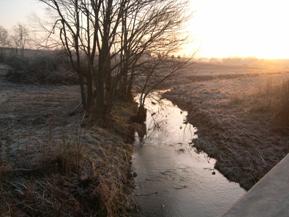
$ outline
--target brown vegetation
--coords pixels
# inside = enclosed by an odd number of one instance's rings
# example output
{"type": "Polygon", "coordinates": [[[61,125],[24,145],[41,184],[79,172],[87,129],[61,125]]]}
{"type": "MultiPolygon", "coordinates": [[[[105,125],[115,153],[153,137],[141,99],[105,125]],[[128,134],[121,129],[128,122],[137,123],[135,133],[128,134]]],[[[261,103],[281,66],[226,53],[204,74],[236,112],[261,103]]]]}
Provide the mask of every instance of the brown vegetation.
{"type": "Polygon", "coordinates": [[[222,172],[229,180],[239,182],[244,189],[249,189],[289,152],[288,140],[289,138],[288,129],[288,92],[286,82],[282,82],[288,78],[288,73],[282,73],[271,71],[266,71],[266,68],[250,67],[239,67],[237,72],[229,66],[224,65],[212,66],[195,64],[195,72],[190,68],[182,72],[180,76],[172,81],[175,86],[171,91],[164,95],[182,107],[189,112],[188,119],[192,124],[198,128],[198,133],[199,139],[194,142],[195,147],[200,151],[204,151],[212,157],[217,159],[216,168],[222,172]]]}
{"type": "Polygon", "coordinates": [[[119,102],[113,111],[113,123],[110,130],[96,127],[88,128],[79,127],[83,117],[80,112],[70,116],[71,107],[79,102],[79,94],[76,86],[40,86],[9,83],[1,80],[0,97],[0,153],[1,159],[0,166],[1,170],[0,185],[0,216],[126,216],[132,205],[129,194],[132,189],[131,168],[130,162],[133,149],[132,145],[128,144],[132,139],[130,116],[136,112],[136,105],[129,102],[125,103],[119,102]]]}
{"type": "Polygon", "coordinates": [[[43,54],[41,56],[27,57],[24,56],[6,55],[3,56],[1,62],[11,67],[6,75],[7,80],[11,82],[30,84],[70,85],[78,84],[78,79],[76,75],[72,71],[70,66],[62,52],[57,52],[57,51],[46,53],[43,50],[43,54]]]}
{"type": "Polygon", "coordinates": [[[52,39],[54,48],[65,50],[65,57],[56,56],[54,52],[49,52],[51,56],[34,56],[27,58],[25,55],[29,32],[24,25],[18,25],[8,41],[6,31],[1,29],[1,61],[10,67],[6,78],[14,84],[0,80],[0,160],[1,175],[0,184],[0,212],[7,216],[126,216],[131,205],[129,195],[131,188],[131,164],[132,146],[127,142],[132,142],[134,130],[131,116],[137,116],[132,94],[136,79],[140,78],[138,84],[143,95],[142,104],[147,95],[181,66],[182,61],[169,59],[170,53],[175,52],[183,40],[178,35],[180,26],[184,19],[185,0],[150,0],[146,1],[132,0],[109,1],[79,0],[39,0],[50,9],[53,24],[48,34],[47,42],[52,39]],[[15,52],[13,56],[7,56],[5,50],[12,48],[15,52]],[[81,91],[77,91],[76,86],[63,86],[54,84],[78,84],[81,91]],[[36,85],[34,84],[51,84],[55,85],[36,85]]]}

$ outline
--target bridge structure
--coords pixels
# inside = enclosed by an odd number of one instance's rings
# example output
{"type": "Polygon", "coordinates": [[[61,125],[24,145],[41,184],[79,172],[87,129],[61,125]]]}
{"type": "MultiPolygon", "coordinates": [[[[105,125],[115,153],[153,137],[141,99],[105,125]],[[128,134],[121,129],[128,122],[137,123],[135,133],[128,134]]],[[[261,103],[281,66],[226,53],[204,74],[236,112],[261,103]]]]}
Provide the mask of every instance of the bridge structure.
{"type": "Polygon", "coordinates": [[[267,174],[232,207],[223,217],[289,217],[289,154],[279,163],[267,174]]]}

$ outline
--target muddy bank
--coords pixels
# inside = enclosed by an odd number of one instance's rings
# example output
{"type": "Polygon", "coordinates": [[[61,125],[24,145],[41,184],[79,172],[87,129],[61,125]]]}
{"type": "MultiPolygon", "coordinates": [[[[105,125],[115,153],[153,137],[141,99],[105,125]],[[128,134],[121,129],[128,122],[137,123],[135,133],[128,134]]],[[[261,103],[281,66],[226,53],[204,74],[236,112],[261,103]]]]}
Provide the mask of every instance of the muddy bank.
{"type": "Polygon", "coordinates": [[[133,185],[131,171],[131,159],[133,148],[131,144],[131,124],[128,117],[135,111],[136,104],[130,103],[121,103],[117,106],[117,110],[113,112],[114,122],[113,127],[108,130],[97,127],[87,128],[79,127],[83,117],[81,113],[70,116],[69,114],[74,107],[79,104],[78,86],[44,86],[15,84],[7,82],[0,77],[0,206],[1,216],[128,216],[133,204],[130,195],[133,185]]]}
{"type": "MultiPolygon", "coordinates": [[[[177,76],[171,85],[173,87],[170,92],[166,93],[164,96],[189,112],[188,121],[198,128],[198,133],[199,139],[195,142],[195,146],[198,150],[206,152],[210,156],[217,159],[216,168],[230,180],[237,182],[246,189],[249,189],[289,152],[289,144],[288,127],[274,124],[274,117],[267,108],[268,97],[264,97],[262,88],[265,86],[284,81],[288,77],[288,73],[265,73],[264,68],[261,74],[256,73],[254,74],[246,68],[237,69],[242,72],[242,76],[227,76],[234,73],[231,68],[224,66],[215,73],[213,68],[207,69],[200,66],[200,70],[186,69],[177,76]],[[202,76],[209,76],[215,79],[202,79],[202,76]],[[195,79],[190,80],[191,76],[195,79]],[[225,76],[219,76],[224,73],[225,76]]],[[[255,73],[259,69],[254,69],[255,73]]]]}

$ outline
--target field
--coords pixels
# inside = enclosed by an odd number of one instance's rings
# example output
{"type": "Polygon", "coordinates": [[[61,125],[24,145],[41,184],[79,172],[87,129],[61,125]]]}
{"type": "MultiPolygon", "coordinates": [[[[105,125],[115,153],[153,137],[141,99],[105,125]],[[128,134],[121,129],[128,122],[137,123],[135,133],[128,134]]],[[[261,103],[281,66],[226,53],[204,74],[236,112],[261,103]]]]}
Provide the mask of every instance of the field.
{"type": "Polygon", "coordinates": [[[128,116],[134,112],[135,104],[131,103],[123,105],[118,105],[118,113],[114,113],[115,120],[113,129],[107,130],[96,126],[86,127],[82,121],[84,117],[82,112],[71,113],[80,101],[78,86],[21,84],[9,82],[5,79],[5,67],[1,65],[0,79],[0,216],[125,216],[131,205],[129,195],[132,188],[132,178],[130,161],[133,148],[130,144],[131,136],[130,132],[125,132],[129,129],[128,116]]]}
{"type": "Polygon", "coordinates": [[[198,128],[198,133],[199,139],[195,141],[194,146],[200,151],[205,151],[212,157],[217,159],[216,168],[219,170],[232,181],[238,182],[244,189],[249,189],[277,163],[289,152],[289,135],[288,126],[289,120],[288,93],[288,88],[289,70],[283,65],[277,64],[235,65],[204,63],[195,63],[180,72],[169,81],[172,90],[165,96],[184,109],[188,110],[189,114],[188,119],[192,124],[198,128]]]}
{"type": "MultiPolygon", "coordinates": [[[[129,118],[135,113],[136,105],[132,103],[116,105],[117,110],[112,112],[113,124],[110,131],[96,126],[91,128],[85,126],[83,113],[78,110],[71,113],[79,103],[79,87],[75,85],[64,85],[62,81],[55,85],[48,82],[40,83],[25,83],[8,81],[5,76],[6,70],[3,64],[0,68],[0,177],[0,211],[8,216],[28,216],[32,215],[43,216],[55,216],[59,214],[63,216],[87,216],[97,213],[110,216],[126,216],[133,205],[130,196],[133,187],[131,165],[132,145],[133,127],[129,118]],[[89,203],[97,201],[97,207],[89,203]]],[[[240,183],[245,189],[249,189],[289,152],[289,70],[285,65],[267,64],[231,65],[222,63],[193,63],[168,80],[167,86],[172,90],[163,95],[188,112],[188,121],[198,128],[198,138],[193,144],[196,150],[205,152],[211,157],[217,159],[216,168],[230,180],[240,183]]]]}

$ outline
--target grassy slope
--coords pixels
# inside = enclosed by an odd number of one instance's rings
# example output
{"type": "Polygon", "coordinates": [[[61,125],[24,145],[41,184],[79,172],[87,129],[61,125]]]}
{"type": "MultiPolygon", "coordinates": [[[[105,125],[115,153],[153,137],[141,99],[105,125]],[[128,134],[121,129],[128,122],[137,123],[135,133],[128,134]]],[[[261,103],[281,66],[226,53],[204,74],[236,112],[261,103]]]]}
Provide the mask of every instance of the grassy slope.
{"type": "Polygon", "coordinates": [[[217,159],[216,167],[226,176],[233,181],[239,182],[244,188],[249,189],[278,162],[289,152],[289,144],[288,127],[280,124],[276,122],[276,118],[282,109],[284,99],[277,90],[288,77],[288,73],[280,73],[273,70],[268,72],[266,69],[242,67],[235,68],[224,66],[197,65],[184,71],[174,79],[172,91],[165,96],[185,109],[189,111],[189,121],[198,128],[199,140],[196,141],[195,145],[198,149],[206,152],[212,157],[217,159]]]}
{"type": "Polygon", "coordinates": [[[0,114],[0,216],[110,216],[126,216],[131,205],[129,194],[132,188],[131,167],[130,163],[133,147],[129,143],[131,125],[128,119],[135,109],[135,104],[118,104],[117,109],[114,113],[114,127],[108,130],[97,127],[87,128],[79,128],[82,117],[81,112],[71,117],[67,114],[79,103],[78,86],[45,86],[25,85],[9,83],[0,78],[0,93],[1,97],[0,114]]]}

